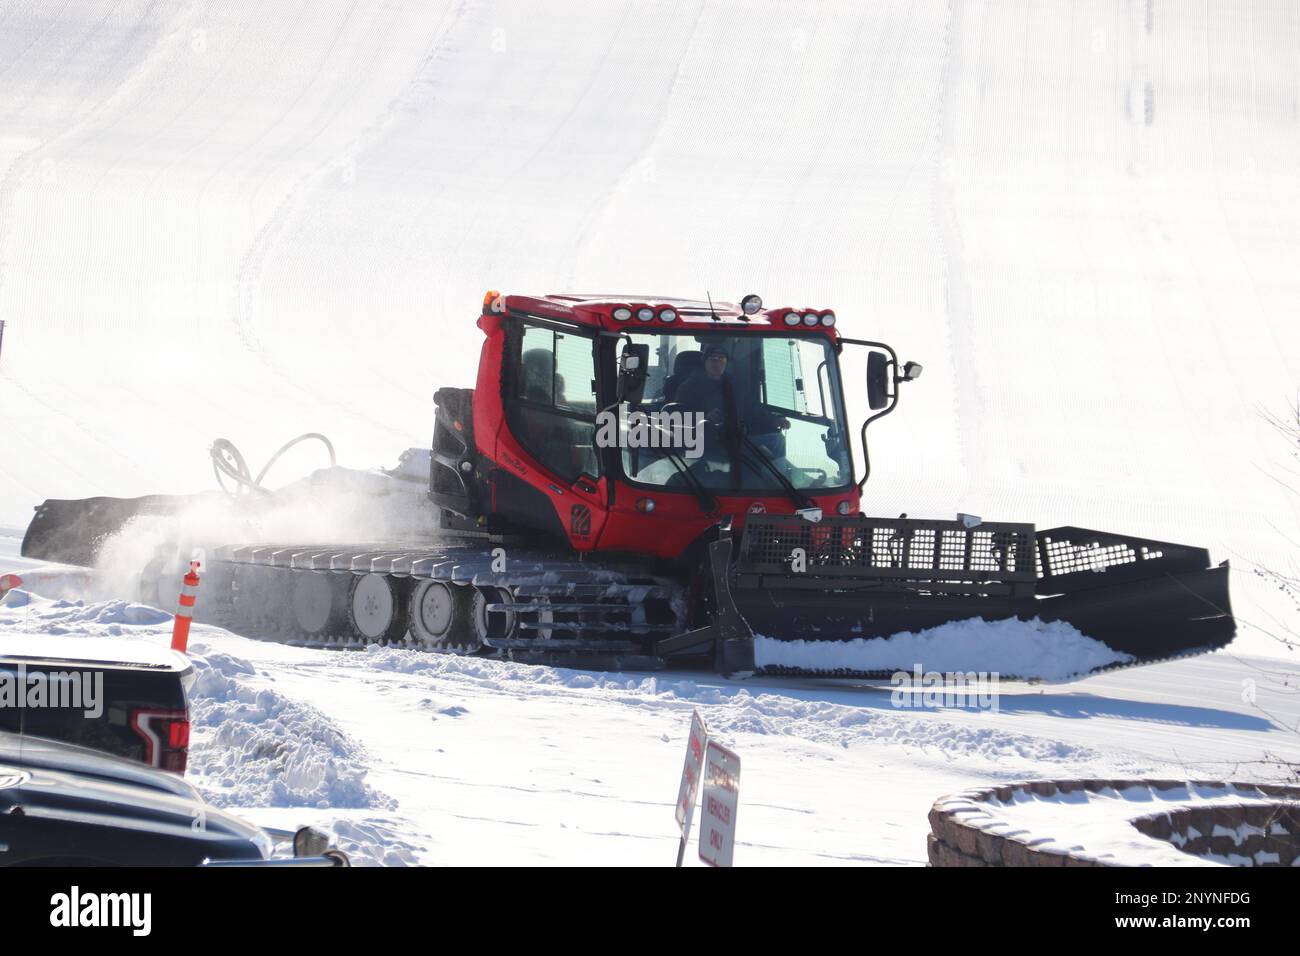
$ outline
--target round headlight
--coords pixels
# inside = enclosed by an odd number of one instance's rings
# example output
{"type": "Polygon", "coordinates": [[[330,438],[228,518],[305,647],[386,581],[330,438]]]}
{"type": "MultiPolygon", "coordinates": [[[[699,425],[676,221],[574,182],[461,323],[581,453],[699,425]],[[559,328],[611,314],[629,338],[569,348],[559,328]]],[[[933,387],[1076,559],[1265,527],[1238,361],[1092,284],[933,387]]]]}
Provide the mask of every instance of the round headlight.
{"type": "Polygon", "coordinates": [[[660,320],[667,322],[672,322],[676,320],[677,314],[675,310],[670,308],[660,309],[659,316],[660,320]]]}
{"type": "Polygon", "coordinates": [[[787,326],[796,326],[800,324],[801,318],[800,314],[796,312],[791,312],[786,314],[784,321],[787,326]]]}
{"type": "Polygon", "coordinates": [[[762,302],[761,297],[756,294],[751,294],[744,296],[741,302],[742,311],[747,315],[754,315],[762,309],[762,302]]]}
{"type": "Polygon", "coordinates": [[[847,500],[843,500],[838,503],[836,507],[837,513],[842,516],[846,516],[851,513],[852,507],[851,502],[847,500]]]}
{"type": "Polygon", "coordinates": [[[835,325],[836,318],[834,312],[828,312],[823,314],[820,321],[822,325],[829,328],[835,325]]]}
{"type": "Polygon", "coordinates": [[[654,310],[647,307],[646,308],[642,308],[637,311],[637,317],[639,321],[648,322],[654,318],[654,310]]]}
{"type": "Polygon", "coordinates": [[[612,314],[614,319],[621,322],[630,320],[632,316],[632,310],[627,307],[618,307],[613,310],[612,314]]]}
{"type": "Polygon", "coordinates": [[[819,316],[814,313],[807,313],[803,315],[803,322],[805,326],[812,327],[816,326],[820,321],[819,316]]]}

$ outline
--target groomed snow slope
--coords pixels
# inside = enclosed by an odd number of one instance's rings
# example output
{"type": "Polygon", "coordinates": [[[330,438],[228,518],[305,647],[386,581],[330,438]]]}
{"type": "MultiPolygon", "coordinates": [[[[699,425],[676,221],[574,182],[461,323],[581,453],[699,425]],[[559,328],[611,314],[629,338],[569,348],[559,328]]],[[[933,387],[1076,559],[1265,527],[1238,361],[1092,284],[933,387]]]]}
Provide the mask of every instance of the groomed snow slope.
{"type": "MultiPolygon", "coordinates": [[[[1300,166],[1300,11],[1286,1],[1197,5],[1111,0],[1050,9],[1035,3],[547,2],[225,3],[70,0],[56,10],[28,1],[0,5],[0,527],[22,528],[39,499],[209,488],[208,442],[227,435],[258,465],[284,439],[310,429],[329,433],[347,465],[382,464],[429,439],[433,388],[472,382],[483,290],[619,289],[835,307],[848,335],[888,340],[927,369],[894,416],[876,427],[868,511],[1079,524],[1206,545],[1238,565],[1286,562],[1300,505],[1269,476],[1288,451],[1262,414],[1283,411],[1300,383],[1300,166]]],[[[669,813],[692,707],[744,757],[740,863],[922,862],[926,811],[935,797],[974,785],[1045,775],[1276,775],[1299,758],[1294,670],[1224,653],[1047,688],[1004,686],[999,713],[897,711],[882,690],[822,682],[725,682],[701,675],[600,675],[376,649],[347,655],[286,648],[201,627],[193,777],[214,799],[270,824],[331,823],[359,862],[668,862],[676,848],[669,813]]],[[[35,597],[0,611],[4,633],[166,640],[167,624],[132,623],[117,604],[51,605],[35,597]]],[[[1288,608],[1242,573],[1232,583],[1240,619],[1269,628],[1288,608]]],[[[0,534],[0,573],[21,568],[15,536],[0,534]]],[[[1277,649],[1247,625],[1233,654],[1277,649]]],[[[284,462],[284,478],[318,463],[304,450],[284,462]]]]}
{"type": "MultiPolygon", "coordinates": [[[[1201,4],[1100,0],[1061,11],[1028,2],[895,4],[755,2],[369,2],[312,5],[74,0],[57,8],[17,1],[0,8],[0,315],[7,323],[0,369],[0,523],[21,528],[41,498],[208,488],[207,443],[226,434],[259,460],[289,435],[314,428],[332,435],[348,465],[382,464],[428,439],[435,386],[471,383],[479,335],[472,322],[483,290],[619,289],[692,295],[761,292],[768,302],[835,306],[848,334],[886,339],[927,368],[895,416],[877,427],[870,511],[1074,523],[1204,544],[1239,563],[1281,560],[1298,504],[1268,476],[1287,450],[1261,413],[1283,411],[1300,383],[1300,179],[1297,113],[1300,12],[1289,1],[1201,4]]],[[[1242,617],[1268,624],[1261,589],[1239,573],[1235,594],[1242,617]]],[[[282,474],[315,464],[304,450],[282,474]]]]}

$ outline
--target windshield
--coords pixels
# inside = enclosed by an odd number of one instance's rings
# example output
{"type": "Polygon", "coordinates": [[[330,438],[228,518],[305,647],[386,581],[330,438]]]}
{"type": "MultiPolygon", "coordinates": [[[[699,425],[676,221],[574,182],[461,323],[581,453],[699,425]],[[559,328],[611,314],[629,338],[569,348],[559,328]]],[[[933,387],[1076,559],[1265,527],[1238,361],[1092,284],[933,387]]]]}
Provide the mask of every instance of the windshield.
{"type": "Polygon", "coordinates": [[[633,481],[687,491],[691,482],[682,472],[683,464],[703,487],[719,492],[782,493],[782,483],[757,456],[762,455],[799,490],[837,489],[852,483],[852,472],[841,408],[838,368],[830,340],[821,335],[629,334],[632,343],[649,346],[647,385],[640,403],[627,407],[620,443],[624,472],[633,481]],[[637,436],[637,423],[648,420],[653,428],[637,436]]]}

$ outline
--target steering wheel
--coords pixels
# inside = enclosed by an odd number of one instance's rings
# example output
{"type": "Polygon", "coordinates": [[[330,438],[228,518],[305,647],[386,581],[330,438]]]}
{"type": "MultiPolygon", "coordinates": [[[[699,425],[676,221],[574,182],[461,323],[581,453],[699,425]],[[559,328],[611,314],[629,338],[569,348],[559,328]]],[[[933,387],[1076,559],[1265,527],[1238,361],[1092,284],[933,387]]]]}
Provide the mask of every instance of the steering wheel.
{"type": "Polygon", "coordinates": [[[798,468],[798,470],[806,474],[814,474],[818,476],[809,482],[809,487],[826,487],[829,479],[829,474],[825,469],[815,468],[798,468]]]}

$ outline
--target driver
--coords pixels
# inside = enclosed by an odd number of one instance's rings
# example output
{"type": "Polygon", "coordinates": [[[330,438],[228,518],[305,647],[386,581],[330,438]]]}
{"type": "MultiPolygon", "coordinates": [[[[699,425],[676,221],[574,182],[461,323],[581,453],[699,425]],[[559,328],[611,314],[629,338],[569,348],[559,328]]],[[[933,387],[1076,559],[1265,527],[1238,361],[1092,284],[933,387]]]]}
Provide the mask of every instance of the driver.
{"type": "Polygon", "coordinates": [[[790,420],[763,409],[741,408],[735,403],[734,382],[727,372],[729,354],[721,345],[711,344],[703,348],[703,364],[682,383],[675,396],[676,403],[691,411],[703,412],[710,423],[723,424],[727,418],[726,412],[729,406],[736,411],[738,420],[749,427],[750,433],[765,434],[790,428],[790,420]]]}
{"type": "Polygon", "coordinates": [[[719,425],[725,421],[725,411],[732,382],[726,371],[729,358],[728,353],[719,345],[710,345],[703,349],[703,361],[701,366],[691,373],[678,389],[675,397],[676,403],[691,411],[703,412],[709,421],[719,425]]]}

